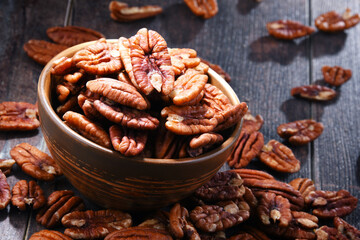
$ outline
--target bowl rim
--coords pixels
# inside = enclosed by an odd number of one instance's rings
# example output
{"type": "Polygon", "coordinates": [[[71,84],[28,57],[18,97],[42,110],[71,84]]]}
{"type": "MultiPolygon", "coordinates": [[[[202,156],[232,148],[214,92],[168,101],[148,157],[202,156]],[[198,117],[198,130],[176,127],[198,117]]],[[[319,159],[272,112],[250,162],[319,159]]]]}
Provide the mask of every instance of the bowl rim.
{"type": "MultiPolygon", "coordinates": [[[[212,150],[197,157],[191,157],[174,159],[145,158],[136,156],[132,157],[127,157],[114,150],[106,148],[95,143],[79,134],[64,123],[62,119],[57,115],[54,109],[51,105],[50,96],[46,94],[46,87],[51,88],[51,81],[50,70],[54,62],[58,59],[64,56],[68,56],[75,51],[95,43],[97,41],[91,41],[76,45],[66,49],[55,56],[47,63],[41,72],[40,76],[39,76],[37,92],[38,101],[53,121],[55,125],[68,134],[77,141],[90,147],[106,153],[107,154],[118,154],[123,159],[127,159],[134,161],[145,162],[151,164],[192,164],[198,162],[205,161],[214,154],[219,155],[233,145],[239,136],[242,125],[243,119],[235,125],[235,129],[226,140],[219,146],[212,150]],[[47,84],[46,80],[48,75],[50,76],[50,80],[47,84]]],[[[211,78],[215,78],[228,92],[232,93],[232,96],[227,96],[232,103],[241,103],[236,93],[228,83],[218,74],[209,67],[208,74],[211,78]]],[[[109,42],[117,42],[117,39],[105,39],[109,42]]]]}

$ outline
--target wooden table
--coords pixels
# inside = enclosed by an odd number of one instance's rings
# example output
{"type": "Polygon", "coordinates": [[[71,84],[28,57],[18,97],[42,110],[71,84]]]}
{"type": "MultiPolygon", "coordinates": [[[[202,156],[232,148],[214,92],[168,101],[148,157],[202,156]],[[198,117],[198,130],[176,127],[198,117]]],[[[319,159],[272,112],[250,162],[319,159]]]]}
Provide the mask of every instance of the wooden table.
{"type": "MultiPolygon", "coordinates": [[[[319,14],[332,10],[343,12],[348,6],[355,12],[360,12],[360,2],[356,0],[341,1],[333,0],[266,0],[259,2],[252,0],[219,0],[219,13],[211,19],[204,20],[193,15],[182,0],[161,1],[157,0],[142,1],[138,0],[125,0],[131,5],[158,4],[164,8],[163,14],[150,19],[129,23],[117,23],[110,18],[108,7],[109,1],[65,0],[28,0],[20,1],[2,0],[0,4],[1,39],[0,52],[0,101],[17,101],[36,102],[37,83],[42,67],[30,59],[22,49],[23,44],[30,39],[46,39],[46,29],[53,26],[72,25],[84,26],[102,32],[107,38],[130,37],[143,27],[158,31],[166,40],[169,47],[187,47],[196,49],[199,56],[223,67],[232,77],[231,85],[237,93],[240,99],[247,102],[253,114],[261,114],[265,121],[262,131],[266,142],[271,139],[281,140],[275,130],[279,124],[296,120],[312,118],[323,123],[325,127],[323,134],[312,143],[301,147],[292,147],[295,155],[301,162],[301,171],[293,174],[279,174],[266,168],[259,160],[254,160],[250,166],[268,171],[279,179],[287,182],[298,177],[313,178],[318,189],[327,190],[347,189],[353,195],[360,199],[360,63],[360,25],[335,35],[315,32],[312,36],[294,41],[280,41],[268,36],[265,26],[266,22],[281,19],[290,19],[299,21],[304,24],[314,26],[314,20],[319,14]],[[321,71],[322,65],[339,65],[353,70],[353,76],[351,80],[338,89],[339,97],[330,102],[322,103],[311,102],[291,97],[289,92],[292,87],[323,81],[321,71]]],[[[8,206],[6,210],[0,211],[0,238],[4,240],[27,239],[35,232],[44,228],[35,222],[35,215],[32,211],[20,212],[15,208],[8,206]]],[[[9,150],[20,142],[27,142],[48,153],[40,128],[35,132],[13,133],[0,132],[0,158],[9,158],[9,150]]],[[[63,176],[55,181],[41,184],[47,194],[57,189],[72,188],[63,176]]],[[[15,166],[8,180],[11,187],[20,179],[31,179],[15,166]]],[[[360,229],[360,206],[344,219],[360,229]]],[[[86,201],[87,208],[98,209],[100,208],[86,201]]]]}

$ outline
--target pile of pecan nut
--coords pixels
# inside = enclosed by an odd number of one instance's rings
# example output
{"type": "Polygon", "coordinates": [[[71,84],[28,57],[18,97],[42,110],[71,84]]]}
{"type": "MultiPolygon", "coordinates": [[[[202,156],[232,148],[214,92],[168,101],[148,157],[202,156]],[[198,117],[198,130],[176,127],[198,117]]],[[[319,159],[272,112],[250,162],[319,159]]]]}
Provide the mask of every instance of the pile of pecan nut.
{"type": "Polygon", "coordinates": [[[157,32],[143,28],[136,35],[129,38],[121,37],[117,43],[111,43],[101,39],[85,48],[78,51],[71,57],[63,57],[55,61],[51,69],[52,79],[56,84],[56,93],[58,104],[56,111],[66,124],[83,136],[102,146],[116,150],[126,156],[133,156],[141,154],[145,157],[170,158],[194,157],[208,151],[224,141],[224,130],[229,129],[240,121],[247,110],[247,105],[243,102],[233,106],[227,96],[218,88],[210,83],[207,73],[209,67],[197,57],[196,51],[189,49],[168,48],[166,42],[157,32]],[[155,146],[147,143],[148,136],[158,136],[155,146]]]}

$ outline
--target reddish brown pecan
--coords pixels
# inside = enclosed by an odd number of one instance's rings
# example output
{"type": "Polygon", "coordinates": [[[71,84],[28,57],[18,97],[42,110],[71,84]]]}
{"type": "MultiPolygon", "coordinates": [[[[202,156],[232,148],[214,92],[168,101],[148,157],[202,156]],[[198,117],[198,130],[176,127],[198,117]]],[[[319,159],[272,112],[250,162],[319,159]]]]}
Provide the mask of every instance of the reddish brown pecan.
{"type": "Polygon", "coordinates": [[[229,228],[239,224],[245,221],[249,218],[250,214],[250,208],[248,204],[244,201],[226,201],[224,202],[219,202],[218,205],[208,205],[198,206],[193,209],[190,214],[190,218],[197,228],[203,231],[208,232],[212,232],[221,231],[229,228]]]}
{"type": "Polygon", "coordinates": [[[324,226],[321,227],[315,230],[316,238],[318,240],[345,240],[349,239],[335,228],[324,225],[324,226]]]}
{"type": "Polygon", "coordinates": [[[170,55],[173,68],[174,72],[176,76],[183,74],[187,69],[197,67],[200,63],[200,58],[197,57],[197,53],[195,50],[187,48],[168,48],[168,51],[170,55]]]}
{"type": "Polygon", "coordinates": [[[166,231],[158,229],[143,227],[129,227],[131,228],[126,228],[121,230],[115,231],[106,236],[107,237],[103,240],[133,240],[131,239],[142,240],[154,239],[161,240],[172,240],[173,238],[166,231]]]}
{"type": "Polygon", "coordinates": [[[61,105],[56,108],[56,110],[57,114],[61,117],[68,111],[75,111],[77,110],[79,106],[78,104],[78,100],[76,95],[69,97],[67,101],[61,105]]]}
{"type": "Polygon", "coordinates": [[[14,165],[16,161],[12,159],[0,159],[0,170],[6,175],[4,176],[8,176],[10,174],[12,166],[14,165]]]}
{"type": "Polygon", "coordinates": [[[295,87],[291,89],[291,95],[294,96],[317,101],[328,101],[333,99],[337,96],[336,91],[332,89],[325,86],[317,85],[305,85],[303,86],[295,87]]]}
{"type": "Polygon", "coordinates": [[[296,172],[300,170],[300,162],[294,155],[291,149],[286,146],[283,144],[273,139],[272,139],[265,145],[263,147],[259,156],[259,159],[265,164],[271,168],[277,171],[282,172],[286,172],[291,173],[296,172]]]}
{"type": "Polygon", "coordinates": [[[28,41],[28,42],[24,44],[23,48],[29,57],[38,63],[42,65],[46,65],[49,61],[59,53],[68,48],[65,46],[57,44],[42,40],[36,40],[32,39],[28,41]]]}
{"type": "Polygon", "coordinates": [[[248,110],[246,114],[243,116],[243,120],[242,131],[244,131],[250,134],[253,132],[258,131],[260,130],[264,122],[264,121],[261,115],[257,115],[255,116],[251,115],[250,111],[248,110]]]}
{"type": "Polygon", "coordinates": [[[161,210],[158,210],[153,216],[139,224],[138,227],[142,227],[149,228],[157,229],[166,231],[168,230],[169,220],[169,212],[161,210]]]}
{"type": "Polygon", "coordinates": [[[309,142],[314,140],[320,136],[323,130],[323,124],[310,119],[305,119],[307,120],[300,120],[288,123],[282,124],[278,126],[277,131],[278,135],[283,138],[288,140],[291,144],[297,145],[301,145],[309,143],[309,142]]]}
{"type": "Polygon", "coordinates": [[[159,6],[155,5],[150,5],[135,7],[129,7],[127,3],[115,1],[111,1],[109,5],[110,15],[113,20],[121,22],[129,22],[141,19],[152,17],[162,13],[163,9],[159,6]]]}
{"type": "Polygon", "coordinates": [[[289,201],[285,198],[277,195],[273,193],[269,192],[262,195],[262,197],[257,208],[258,216],[262,223],[266,225],[270,225],[271,223],[278,224],[279,227],[287,227],[292,219],[292,213],[291,215],[290,205],[289,201]]]}
{"type": "Polygon", "coordinates": [[[203,18],[206,19],[210,18],[214,16],[218,13],[218,9],[217,0],[184,0],[184,1],[189,8],[194,14],[203,18]]]}
{"type": "Polygon", "coordinates": [[[360,239],[360,230],[351,225],[344,220],[338,217],[335,217],[334,220],[334,225],[337,230],[344,235],[349,239],[353,240],[358,239],[360,239]]]}
{"type": "Polygon", "coordinates": [[[318,217],[323,218],[327,218],[342,217],[347,215],[351,213],[355,209],[357,205],[358,199],[350,194],[347,190],[331,191],[324,191],[316,190],[318,191],[313,191],[308,194],[305,199],[305,203],[311,206],[313,209],[312,213],[318,217]]]}
{"type": "Polygon", "coordinates": [[[350,9],[346,9],[342,16],[335,12],[336,11],[331,11],[323,14],[319,16],[315,19],[315,25],[319,30],[327,32],[336,32],[345,30],[354,26],[360,22],[360,18],[359,14],[357,14],[351,15],[351,11],[350,9]]]}
{"type": "Polygon", "coordinates": [[[46,32],[48,37],[55,42],[64,45],[71,46],[79,44],[85,42],[97,40],[101,38],[105,38],[105,36],[99,32],[96,31],[88,28],[76,26],[69,26],[61,27],[58,26],[54,27],[48,28],[46,32]]]}
{"type": "Polygon", "coordinates": [[[155,154],[156,158],[162,159],[177,158],[186,157],[180,155],[180,150],[182,146],[185,143],[189,143],[186,141],[186,137],[176,135],[170,131],[169,131],[163,126],[162,125],[159,129],[156,140],[155,145],[155,154]]]}
{"type": "Polygon", "coordinates": [[[231,79],[230,75],[221,68],[221,66],[214,64],[204,59],[200,58],[201,62],[206,64],[207,65],[213,70],[221,76],[226,82],[230,82],[231,80],[231,79]]]}
{"type": "Polygon", "coordinates": [[[52,230],[42,230],[40,231],[35,233],[28,239],[31,240],[72,240],[71,238],[65,235],[60,232],[52,230]]]}
{"type": "Polygon", "coordinates": [[[144,110],[150,107],[149,103],[147,101],[136,89],[136,88],[124,82],[109,78],[98,78],[98,79],[87,82],[86,86],[90,91],[94,93],[99,94],[111,100],[123,105],[138,109],[139,110],[144,110]]]}
{"type": "Polygon", "coordinates": [[[254,158],[260,153],[261,149],[264,145],[264,138],[262,133],[257,131],[253,132],[249,134],[245,131],[241,131],[240,135],[235,144],[235,146],[228,158],[227,161],[230,167],[238,168],[242,168],[248,165],[253,158],[254,158]]]}
{"type": "Polygon", "coordinates": [[[75,194],[69,190],[62,190],[60,191],[56,191],[49,195],[47,199],[46,205],[40,210],[36,216],[36,221],[40,224],[47,228],[51,228],[60,223],[62,217],[66,214],[73,211],[79,210],[83,210],[85,207],[81,198],[76,196],[72,196],[75,194]]]}
{"type": "Polygon", "coordinates": [[[293,180],[288,184],[290,185],[296,190],[297,190],[300,192],[304,199],[309,195],[309,193],[316,190],[314,182],[311,179],[307,178],[297,178],[293,180]]]}
{"type": "Polygon", "coordinates": [[[201,232],[200,235],[200,239],[203,240],[227,240],[226,235],[224,231],[219,231],[217,232],[211,233],[201,232]]]}
{"type": "Polygon", "coordinates": [[[180,239],[185,237],[187,239],[200,240],[200,237],[197,231],[189,220],[189,214],[186,208],[182,207],[179,203],[177,203],[171,208],[169,218],[169,225],[170,231],[173,237],[177,238],[175,239],[180,239]]]}
{"type": "Polygon", "coordinates": [[[64,233],[72,238],[77,239],[94,239],[103,238],[112,232],[126,228],[130,227],[132,224],[132,219],[130,215],[121,211],[117,210],[103,210],[95,211],[91,210],[83,211],[74,211],[67,214],[62,217],[61,222],[66,228],[64,233]]]}
{"type": "Polygon", "coordinates": [[[0,210],[5,209],[10,202],[11,198],[10,186],[9,185],[6,177],[0,169],[0,210]]]}
{"type": "Polygon", "coordinates": [[[141,111],[116,104],[110,101],[95,100],[93,103],[94,108],[102,115],[110,121],[125,127],[136,129],[147,130],[153,130],[157,128],[159,124],[159,120],[157,118],[153,117],[148,113],[141,111]]]}
{"type": "Polygon", "coordinates": [[[230,240],[270,240],[270,238],[263,232],[256,227],[248,226],[243,226],[240,228],[241,230],[238,234],[233,236],[228,239],[230,240]]]}
{"type": "Polygon", "coordinates": [[[121,38],[119,40],[121,58],[124,64],[126,70],[134,86],[138,87],[141,91],[147,95],[151,93],[154,88],[159,92],[160,92],[164,95],[168,95],[173,90],[174,82],[174,72],[171,63],[170,55],[167,49],[167,43],[160,34],[154,31],[143,28],[138,31],[137,34],[129,39],[121,38]]]}
{"type": "Polygon", "coordinates": [[[315,30],[314,28],[306,26],[296,21],[288,20],[280,20],[276,21],[270,22],[266,24],[266,27],[270,35],[276,38],[290,40],[297,38],[298,38],[312,34],[315,30]]]}
{"type": "Polygon", "coordinates": [[[51,74],[56,75],[63,75],[68,74],[76,70],[75,64],[72,59],[73,58],[66,57],[64,56],[54,61],[51,70],[51,74]]]}
{"type": "Polygon", "coordinates": [[[77,97],[77,102],[80,107],[83,111],[84,115],[90,119],[96,120],[97,119],[98,121],[102,119],[104,119],[103,115],[98,112],[94,106],[94,101],[100,99],[100,94],[94,93],[87,89],[85,91],[80,93],[77,97]]]}
{"type": "Polygon", "coordinates": [[[230,200],[234,200],[239,198],[243,196],[245,192],[245,188],[242,184],[243,182],[239,174],[231,171],[227,171],[223,172],[218,172],[210,179],[211,180],[196,190],[194,194],[197,197],[208,202],[213,202],[230,200]]]}
{"type": "Polygon", "coordinates": [[[191,139],[189,143],[189,147],[190,147],[188,151],[191,157],[195,157],[206,152],[210,149],[217,145],[218,145],[223,142],[223,138],[222,135],[215,133],[203,133],[202,135],[196,136],[191,139]],[[192,153],[196,153],[197,154],[192,154],[192,153]]]}
{"type": "Polygon", "coordinates": [[[334,67],[328,66],[323,66],[321,70],[322,70],[322,72],[325,82],[333,86],[337,86],[336,87],[340,86],[344,83],[348,81],[352,76],[352,71],[349,69],[345,69],[339,66],[332,66],[334,67]]]}
{"type": "Polygon", "coordinates": [[[115,73],[120,71],[123,67],[120,58],[120,54],[118,44],[107,43],[105,39],[100,39],[95,43],[89,46],[84,49],[77,52],[75,54],[72,58],[73,61],[76,65],[76,67],[84,69],[88,73],[96,75],[103,75],[115,73]]]}
{"type": "Polygon", "coordinates": [[[78,83],[80,79],[82,79],[85,74],[85,70],[81,69],[79,69],[79,70],[72,73],[67,74],[64,76],[64,80],[70,83],[74,83],[72,84],[78,83]]]}
{"type": "Polygon", "coordinates": [[[104,147],[110,148],[111,146],[111,142],[110,138],[108,134],[102,127],[95,123],[90,120],[84,116],[78,113],[72,111],[68,111],[63,115],[63,119],[65,120],[67,125],[68,125],[77,132],[86,138],[104,147]]]}
{"type": "Polygon", "coordinates": [[[15,185],[12,190],[12,200],[11,198],[12,205],[16,206],[19,210],[24,211],[26,210],[26,205],[30,206],[34,209],[38,209],[44,205],[46,200],[45,199],[43,191],[39,185],[37,185],[35,181],[31,181],[27,182],[26,180],[19,180],[15,185]]]}
{"type": "Polygon", "coordinates": [[[60,169],[52,158],[47,154],[41,151],[35,147],[27,143],[21,143],[12,148],[10,152],[11,157],[13,158],[25,173],[39,180],[48,181],[53,180],[56,176],[63,175],[60,169]]]}
{"type": "Polygon", "coordinates": [[[0,131],[24,131],[33,130],[39,127],[40,123],[37,118],[37,108],[35,105],[25,102],[2,102],[0,105],[0,131]]]}
{"type": "Polygon", "coordinates": [[[233,171],[239,174],[243,180],[247,179],[251,179],[266,180],[266,179],[275,180],[273,176],[263,171],[250,169],[233,169],[229,171],[233,171]]]}
{"type": "Polygon", "coordinates": [[[120,152],[121,153],[126,156],[135,156],[141,153],[144,149],[146,144],[147,138],[147,132],[139,131],[138,131],[131,129],[123,128],[117,125],[112,125],[109,129],[110,136],[112,144],[115,150],[120,152]]]}
{"type": "Polygon", "coordinates": [[[64,81],[56,86],[56,92],[58,100],[62,103],[74,96],[78,95],[80,91],[84,88],[84,84],[85,85],[83,81],[79,83],[72,83],[64,81]]]}

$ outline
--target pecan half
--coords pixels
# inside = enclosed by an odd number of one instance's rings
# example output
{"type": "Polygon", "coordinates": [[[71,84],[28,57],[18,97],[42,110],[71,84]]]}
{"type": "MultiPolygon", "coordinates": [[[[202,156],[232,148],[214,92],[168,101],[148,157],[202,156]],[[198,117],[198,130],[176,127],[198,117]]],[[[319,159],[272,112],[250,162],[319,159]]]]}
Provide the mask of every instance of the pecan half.
{"type": "Polygon", "coordinates": [[[300,86],[292,88],[291,91],[291,95],[294,96],[303,98],[311,100],[322,101],[328,101],[333,99],[337,96],[336,91],[332,89],[325,86],[317,85],[303,85],[305,86],[300,86]]]}
{"type": "Polygon", "coordinates": [[[72,59],[73,58],[66,57],[64,56],[54,61],[50,71],[52,75],[63,75],[68,74],[76,70],[75,64],[72,59]]]}
{"type": "Polygon", "coordinates": [[[257,115],[255,116],[251,115],[249,109],[243,117],[243,120],[242,131],[244,131],[250,134],[253,132],[258,131],[260,130],[264,122],[264,121],[261,115],[257,115]]]}
{"type": "Polygon", "coordinates": [[[309,194],[311,192],[316,190],[314,182],[311,179],[307,178],[297,178],[293,180],[288,184],[290,185],[296,190],[298,190],[304,198],[305,199],[309,194]]]}
{"type": "Polygon", "coordinates": [[[107,237],[103,240],[127,240],[131,239],[144,240],[152,239],[163,240],[172,240],[173,238],[166,231],[158,229],[143,227],[129,227],[131,228],[126,228],[121,230],[115,231],[106,236],[107,237]]]}
{"type": "Polygon", "coordinates": [[[334,67],[328,66],[323,66],[321,70],[322,70],[322,72],[325,82],[333,86],[337,86],[336,87],[340,86],[344,83],[348,81],[352,76],[352,71],[349,69],[345,69],[339,66],[332,66],[334,67]]]}
{"type": "Polygon", "coordinates": [[[308,194],[305,199],[305,203],[311,206],[313,209],[312,213],[318,217],[323,218],[327,218],[342,217],[347,215],[351,213],[355,209],[357,205],[358,199],[350,194],[347,190],[331,191],[324,191],[316,190],[318,191],[313,191],[308,194]]]}
{"type": "Polygon", "coordinates": [[[10,202],[11,198],[11,194],[10,187],[7,181],[5,174],[0,170],[0,210],[5,209],[10,202]]]}
{"type": "Polygon", "coordinates": [[[275,180],[273,176],[263,171],[251,169],[233,169],[229,171],[233,171],[239,174],[243,180],[247,179],[251,179],[266,180],[266,179],[275,180]]]}
{"type": "Polygon", "coordinates": [[[218,7],[217,0],[184,0],[184,1],[189,8],[194,14],[203,18],[206,19],[210,18],[214,16],[218,13],[218,7]]]}
{"type": "Polygon", "coordinates": [[[80,114],[72,111],[67,111],[63,116],[63,120],[65,120],[67,125],[68,125],[73,129],[86,138],[104,147],[110,148],[111,146],[111,141],[109,136],[107,132],[101,127],[97,124],[91,121],[91,120],[80,114]]]}
{"type": "Polygon", "coordinates": [[[36,216],[36,221],[40,224],[47,228],[51,228],[60,223],[62,217],[66,214],[73,211],[79,210],[83,210],[85,207],[81,198],[76,196],[72,196],[75,194],[69,190],[62,190],[60,191],[56,191],[49,195],[47,199],[46,205],[40,210],[36,216]]]}
{"type": "Polygon", "coordinates": [[[360,239],[360,230],[351,225],[344,220],[338,217],[335,217],[334,220],[334,225],[337,230],[344,235],[348,237],[347,238],[352,240],[359,239],[360,239]]]}
{"type": "Polygon", "coordinates": [[[249,212],[250,208],[248,204],[244,201],[235,202],[233,201],[228,201],[224,202],[219,202],[218,205],[208,205],[198,206],[193,209],[190,214],[190,218],[197,228],[203,231],[208,232],[212,232],[221,231],[229,228],[239,224],[245,221],[249,218],[250,214],[249,212]]]}
{"type": "Polygon", "coordinates": [[[291,149],[286,146],[283,144],[273,139],[272,139],[265,145],[263,147],[259,156],[259,159],[265,164],[271,168],[277,171],[282,172],[286,172],[291,173],[296,172],[300,170],[300,162],[294,155],[291,149]]]}
{"type": "Polygon", "coordinates": [[[12,190],[12,200],[11,198],[12,205],[16,206],[19,210],[24,211],[26,210],[26,205],[31,206],[34,210],[39,208],[43,206],[46,202],[43,191],[39,185],[37,185],[35,181],[31,181],[27,182],[26,180],[19,180],[15,185],[12,190]]]}
{"type": "Polygon", "coordinates": [[[288,140],[291,144],[297,145],[301,145],[306,144],[314,140],[320,136],[323,130],[323,124],[310,119],[305,119],[307,120],[300,120],[288,123],[282,124],[278,126],[277,131],[278,135],[283,138],[288,140]]]}
{"type": "Polygon", "coordinates": [[[12,166],[14,165],[16,161],[12,159],[0,159],[0,169],[6,176],[10,174],[12,166]]]}
{"type": "Polygon", "coordinates": [[[32,40],[30,40],[24,44],[23,48],[29,57],[38,63],[42,65],[46,65],[49,61],[59,53],[68,48],[69,47],[49,42],[48,41],[31,39],[32,40]]]}
{"type": "Polygon", "coordinates": [[[25,131],[37,129],[39,127],[40,123],[37,118],[38,111],[36,106],[30,103],[24,102],[2,102],[0,105],[0,131],[25,131]]]}
{"type": "Polygon", "coordinates": [[[318,240],[345,240],[349,239],[335,228],[324,225],[324,226],[321,227],[315,230],[316,238],[318,240]]]}
{"type": "Polygon", "coordinates": [[[159,6],[155,5],[150,5],[135,7],[129,7],[127,3],[115,1],[111,1],[109,5],[110,15],[113,20],[121,22],[128,22],[146,18],[152,17],[162,13],[163,9],[159,6]]]}
{"type": "Polygon", "coordinates": [[[261,149],[264,145],[264,138],[262,133],[257,131],[253,132],[249,134],[245,131],[241,131],[240,135],[235,144],[235,146],[228,158],[227,161],[230,167],[238,168],[242,168],[248,165],[253,158],[254,158],[260,153],[261,149]]]}
{"type": "Polygon", "coordinates": [[[170,55],[167,49],[167,44],[163,37],[157,32],[143,28],[138,31],[137,34],[129,39],[120,38],[119,41],[121,56],[123,62],[127,73],[128,73],[132,83],[147,95],[151,93],[154,88],[159,92],[160,92],[164,95],[168,95],[173,89],[175,75],[172,67],[170,55]]]}
{"type": "Polygon", "coordinates": [[[226,235],[224,231],[217,231],[219,232],[209,233],[205,232],[201,232],[200,235],[201,240],[227,240],[226,235]]]}
{"type": "Polygon", "coordinates": [[[322,14],[315,19],[315,25],[319,30],[327,32],[336,32],[345,30],[354,26],[360,22],[360,18],[359,14],[357,14],[351,15],[351,10],[347,8],[345,12],[344,12],[342,16],[337,13],[334,11],[332,11],[322,14]]]}
{"type": "Polygon", "coordinates": [[[213,70],[221,76],[226,82],[230,82],[231,80],[231,78],[229,74],[218,65],[216,64],[214,64],[204,59],[200,58],[201,62],[206,64],[207,65],[213,70]]]}
{"type": "Polygon", "coordinates": [[[266,225],[270,225],[272,223],[277,223],[281,227],[287,227],[292,219],[292,213],[291,215],[290,205],[289,201],[285,198],[277,195],[273,193],[269,192],[262,195],[262,197],[257,207],[258,215],[262,223],[266,225]]]}
{"type": "Polygon", "coordinates": [[[183,74],[187,69],[197,67],[200,63],[200,58],[197,57],[197,53],[195,50],[188,48],[168,48],[168,51],[170,55],[173,68],[174,72],[176,76],[183,74]]]}
{"type": "Polygon", "coordinates": [[[67,101],[61,105],[56,108],[56,110],[57,114],[61,117],[68,111],[75,111],[77,110],[79,106],[78,104],[78,100],[76,95],[69,97],[67,101]]]}
{"type": "Polygon", "coordinates": [[[41,151],[35,147],[27,143],[20,143],[10,150],[10,154],[11,156],[21,168],[25,173],[39,180],[48,181],[54,180],[55,176],[63,175],[60,169],[53,159],[47,154],[41,151]]]}
{"type": "Polygon", "coordinates": [[[163,126],[162,125],[159,129],[156,140],[155,145],[155,154],[156,158],[163,159],[177,158],[177,157],[181,158],[180,151],[181,148],[184,143],[187,143],[186,139],[187,138],[182,136],[176,135],[170,131],[169,131],[163,126]]]}
{"type": "Polygon", "coordinates": [[[79,93],[79,94],[77,97],[77,102],[80,107],[83,111],[84,115],[90,119],[96,120],[97,119],[98,121],[104,119],[103,115],[98,112],[94,106],[94,101],[100,99],[100,94],[94,93],[87,89],[83,92],[79,93]]]}
{"type": "Polygon", "coordinates": [[[130,227],[132,224],[132,219],[130,215],[121,211],[117,210],[103,210],[95,211],[91,210],[83,211],[74,211],[63,216],[61,222],[66,228],[64,233],[72,238],[77,239],[92,239],[103,238],[110,233],[114,231],[119,230],[130,227]]]}
{"type": "Polygon", "coordinates": [[[96,75],[102,75],[111,74],[120,71],[123,67],[122,63],[120,59],[120,54],[118,44],[107,43],[105,39],[100,39],[95,43],[75,53],[75,55],[71,58],[76,65],[76,67],[84,69],[88,73],[96,75]]]}
{"type": "Polygon", "coordinates": [[[98,78],[98,79],[87,82],[86,86],[91,92],[99,94],[111,100],[123,105],[138,109],[139,110],[144,110],[150,107],[149,103],[147,101],[136,89],[136,88],[124,82],[109,78],[98,78]]]}
{"type": "Polygon", "coordinates": [[[132,130],[133,129],[122,128],[118,125],[114,125],[109,128],[109,131],[112,144],[115,150],[120,152],[121,153],[126,156],[135,156],[139,154],[144,150],[147,139],[147,132],[132,130]]]}
{"type": "Polygon", "coordinates": [[[210,179],[211,180],[196,190],[194,194],[197,197],[201,199],[209,202],[213,202],[231,200],[237,199],[243,196],[245,192],[245,188],[242,184],[243,182],[239,174],[235,172],[230,171],[218,172],[210,179]]]}
{"type": "Polygon", "coordinates": [[[298,38],[312,34],[315,30],[314,28],[306,26],[296,21],[288,20],[280,20],[276,21],[270,22],[266,24],[266,27],[270,35],[276,38],[281,39],[291,40],[297,38],[298,38]]]}
{"type": "Polygon", "coordinates": [[[65,235],[60,232],[52,230],[42,230],[40,231],[35,233],[28,239],[31,240],[72,240],[71,238],[65,235]]]}
{"type": "Polygon", "coordinates": [[[189,220],[189,214],[186,208],[182,207],[179,203],[177,203],[171,208],[169,216],[169,224],[170,222],[169,228],[172,235],[174,237],[177,239],[183,238],[184,237],[188,239],[199,240],[200,240],[200,237],[197,231],[189,220]]]}
{"type": "Polygon", "coordinates": [[[236,235],[233,236],[228,239],[230,240],[270,240],[270,238],[263,232],[257,228],[250,226],[243,226],[245,227],[241,227],[241,231],[236,235]]]}
{"type": "Polygon", "coordinates": [[[191,139],[189,143],[189,154],[191,157],[195,157],[206,152],[210,149],[219,144],[223,142],[223,138],[222,135],[215,133],[204,133],[199,136],[196,136],[191,139]],[[195,154],[190,154],[192,153],[197,153],[195,154]]]}
{"type": "Polygon", "coordinates": [[[69,26],[61,27],[58,26],[54,27],[48,28],[46,32],[48,37],[55,42],[64,45],[71,46],[79,44],[85,42],[97,40],[101,38],[105,38],[105,36],[101,33],[91,29],[83,27],[75,26],[69,26]]]}

